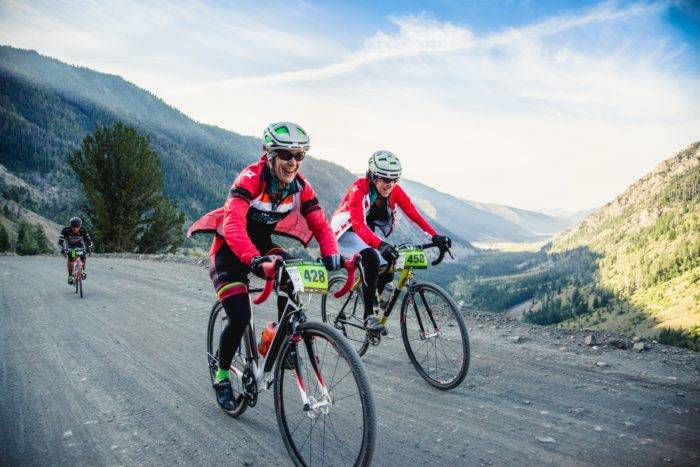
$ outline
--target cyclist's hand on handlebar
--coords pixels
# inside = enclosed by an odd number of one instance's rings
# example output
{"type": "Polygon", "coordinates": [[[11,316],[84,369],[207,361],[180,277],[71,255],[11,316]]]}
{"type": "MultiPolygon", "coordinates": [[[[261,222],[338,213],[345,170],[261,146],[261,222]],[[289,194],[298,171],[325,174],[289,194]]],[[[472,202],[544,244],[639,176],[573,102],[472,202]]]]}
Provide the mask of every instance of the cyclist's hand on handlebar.
{"type": "Polygon", "coordinates": [[[447,251],[452,245],[451,239],[449,237],[440,235],[436,235],[432,237],[432,242],[437,246],[440,251],[440,252],[447,251]]]}
{"type": "Polygon", "coordinates": [[[321,260],[325,267],[329,271],[336,271],[342,268],[343,264],[342,263],[342,259],[341,255],[337,254],[325,255],[321,260]]]}
{"type": "Polygon", "coordinates": [[[263,263],[273,262],[276,260],[275,256],[270,255],[266,256],[255,256],[251,262],[251,269],[253,273],[257,276],[261,278],[266,279],[265,273],[262,267],[263,263]]]}
{"type": "Polygon", "coordinates": [[[397,250],[394,246],[390,244],[385,242],[381,242],[379,249],[380,253],[385,260],[390,263],[394,262],[398,258],[399,254],[397,250]]]}

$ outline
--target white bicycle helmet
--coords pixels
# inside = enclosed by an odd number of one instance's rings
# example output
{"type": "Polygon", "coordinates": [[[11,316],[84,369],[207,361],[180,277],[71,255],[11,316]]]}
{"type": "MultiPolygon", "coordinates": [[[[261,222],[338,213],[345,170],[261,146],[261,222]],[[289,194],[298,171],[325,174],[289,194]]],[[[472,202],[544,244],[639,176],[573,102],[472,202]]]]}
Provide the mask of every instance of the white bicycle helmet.
{"type": "Polygon", "coordinates": [[[397,156],[389,151],[381,150],[372,154],[368,163],[368,173],[375,177],[382,177],[392,179],[397,179],[401,176],[402,168],[401,163],[397,156]]]}
{"type": "Polygon", "coordinates": [[[309,150],[310,142],[308,135],[301,127],[294,123],[290,122],[277,122],[269,125],[265,130],[262,137],[263,147],[268,153],[277,149],[284,149],[292,151],[301,151],[305,152],[309,150]]]}

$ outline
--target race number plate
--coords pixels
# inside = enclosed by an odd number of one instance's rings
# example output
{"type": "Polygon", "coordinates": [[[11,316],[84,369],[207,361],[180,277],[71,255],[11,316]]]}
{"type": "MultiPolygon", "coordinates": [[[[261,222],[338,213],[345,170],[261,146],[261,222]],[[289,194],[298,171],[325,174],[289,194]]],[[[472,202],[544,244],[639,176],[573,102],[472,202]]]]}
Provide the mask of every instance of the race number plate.
{"type": "Polygon", "coordinates": [[[306,292],[307,293],[326,293],[328,288],[328,275],[324,266],[318,263],[301,263],[294,266],[288,266],[287,271],[292,281],[296,293],[306,292]]]}
{"type": "Polygon", "coordinates": [[[417,249],[401,251],[398,259],[396,265],[396,269],[424,269],[428,267],[428,261],[426,256],[423,250],[417,249]]]}

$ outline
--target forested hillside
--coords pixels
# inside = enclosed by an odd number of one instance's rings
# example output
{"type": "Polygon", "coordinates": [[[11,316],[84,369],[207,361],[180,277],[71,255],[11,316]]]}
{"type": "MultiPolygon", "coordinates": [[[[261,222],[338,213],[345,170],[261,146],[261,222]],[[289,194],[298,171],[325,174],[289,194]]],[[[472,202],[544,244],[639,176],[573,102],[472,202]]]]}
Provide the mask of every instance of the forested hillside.
{"type": "Polygon", "coordinates": [[[454,291],[474,305],[500,312],[527,300],[533,300],[531,310],[524,317],[534,323],[613,330],[644,335],[656,335],[664,328],[688,331],[691,340],[697,340],[700,324],[700,143],[694,143],[664,162],[615,199],[560,236],[537,253],[489,253],[477,259],[452,287],[454,291]]]}
{"type": "Polygon", "coordinates": [[[67,157],[82,141],[85,135],[94,131],[97,126],[110,126],[120,119],[148,136],[152,145],[162,157],[166,192],[178,201],[188,215],[193,216],[221,202],[234,174],[258,154],[259,142],[254,138],[240,136],[212,126],[198,124],[152,95],[117,77],[67,65],[34,53],[3,46],[0,50],[0,113],[2,120],[0,131],[0,161],[11,172],[21,177],[42,191],[57,195],[48,197],[46,205],[39,208],[41,213],[58,221],[60,206],[74,206],[80,196],[77,180],[67,165],[67,157]]]}
{"type": "MultiPolygon", "coordinates": [[[[27,182],[40,195],[33,197],[32,209],[57,222],[65,222],[69,211],[75,212],[83,201],[79,185],[67,162],[68,155],[79,146],[85,136],[100,126],[110,126],[119,121],[133,127],[141,134],[148,136],[151,145],[161,157],[165,176],[165,191],[193,219],[222,203],[232,180],[241,168],[258,158],[261,151],[260,140],[196,122],[148,92],[116,76],[96,72],[86,68],[71,66],[33,52],[0,45],[0,162],[9,172],[27,182]]],[[[424,210],[442,232],[448,233],[465,245],[472,239],[492,239],[521,240],[530,235],[518,226],[479,209],[468,207],[473,217],[463,216],[451,226],[443,226],[441,222],[452,219],[447,210],[438,214],[424,210]],[[491,219],[491,224],[478,221],[483,215],[491,219]]],[[[314,185],[325,210],[331,213],[355,176],[339,165],[310,157],[304,163],[303,171],[314,185]]],[[[402,239],[416,237],[407,228],[401,227],[402,239]]]]}

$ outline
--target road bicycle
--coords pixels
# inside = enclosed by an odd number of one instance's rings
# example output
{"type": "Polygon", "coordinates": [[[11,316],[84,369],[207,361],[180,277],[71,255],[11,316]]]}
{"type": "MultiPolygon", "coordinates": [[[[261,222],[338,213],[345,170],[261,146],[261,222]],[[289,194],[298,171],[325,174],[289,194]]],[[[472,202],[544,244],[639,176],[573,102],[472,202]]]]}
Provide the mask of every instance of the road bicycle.
{"type": "MultiPolygon", "coordinates": [[[[225,412],[234,418],[242,415],[248,407],[255,407],[260,392],[273,388],[278,425],[288,453],[296,465],[368,465],[372,459],[376,438],[376,419],[372,392],[361,360],[347,340],[335,329],[323,323],[307,321],[304,307],[299,297],[302,293],[326,293],[328,285],[328,273],[321,263],[287,260],[276,256],[275,261],[263,264],[265,279],[264,288],[250,289],[254,293],[260,292],[252,301],[256,306],[265,301],[273,290],[277,296],[286,298],[287,302],[275,334],[266,355],[259,355],[253,320],[246,329],[240,347],[234,356],[229,373],[237,405],[234,410],[225,412]]],[[[218,344],[220,334],[228,319],[221,303],[216,301],[210,314],[207,337],[207,351],[210,377],[213,384],[218,364],[218,344]]],[[[352,284],[355,268],[354,260],[343,260],[349,281],[347,287],[335,291],[338,296],[347,292],[352,284]]]]}
{"type": "MultiPolygon", "coordinates": [[[[404,346],[410,360],[421,377],[432,386],[442,390],[448,390],[457,387],[467,375],[470,361],[470,344],[466,325],[457,305],[449,294],[435,283],[417,282],[414,278],[414,270],[428,268],[428,260],[424,250],[437,247],[433,242],[421,245],[402,244],[398,246],[399,257],[394,263],[387,266],[384,270],[399,271],[398,279],[392,282],[395,286],[383,316],[388,318],[402,292],[406,291],[400,307],[400,327],[404,346]]],[[[329,293],[321,298],[322,321],[330,324],[346,337],[361,357],[365,354],[370,344],[375,346],[381,344],[382,334],[364,329],[364,313],[363,296],[361,288],[364,278],[364,273],[358,260],[359,277],[355,280],[350,293],[340,299],[336,299],[331,292],[339,288],[346,280],[342,275],[333,276],[329,282],[329,293]]],[[[430,264],[437,265],[443,260],[445,251],[441,251],[437,259],[430,264]]]]}
{"type": "Polygon", "coordinates": [[[70,260],[73,264],[72,272],[73,284],[75,287],[75,293],[79,293],[80,298],[84,298],[83,289],[83,279],[84,281],[83,272],[84,268],[83,263],[81,258],[85,255],[86,251],[85,248],[80,247],[78,248],[71,248],[68,253],[70,260]]]}

